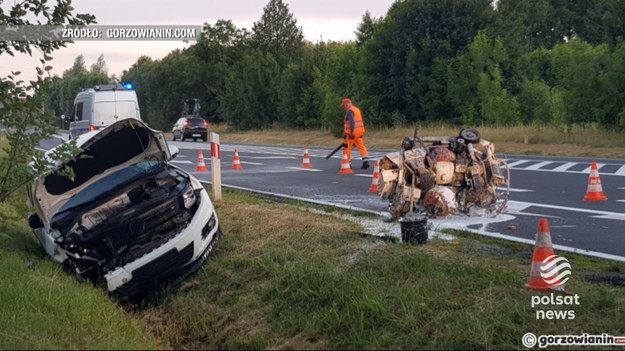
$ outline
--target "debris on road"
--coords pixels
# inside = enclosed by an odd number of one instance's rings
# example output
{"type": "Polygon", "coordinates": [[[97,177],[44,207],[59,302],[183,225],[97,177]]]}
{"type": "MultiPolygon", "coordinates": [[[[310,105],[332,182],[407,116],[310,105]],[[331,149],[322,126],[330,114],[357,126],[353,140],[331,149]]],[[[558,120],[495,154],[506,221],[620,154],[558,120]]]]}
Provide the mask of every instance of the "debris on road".
{"type": "Polygon", "coordinates": [[[416,130],[414,136],[404,138],[400,151],[387,154],[380,163],[379,194],[381,199],[389,199],[389,212],[393,218],[398,219],[410,212],[420,212],[431,218],[443,218],[461,212],[470,216],[491,216],[500,213],[505,206],[509,197],[509,182],[510,176],[506,161],[496,157],[494,145],[481,137],[478,131],[473,129],[462,129],[457,137],[419,137],[416,130]]]}

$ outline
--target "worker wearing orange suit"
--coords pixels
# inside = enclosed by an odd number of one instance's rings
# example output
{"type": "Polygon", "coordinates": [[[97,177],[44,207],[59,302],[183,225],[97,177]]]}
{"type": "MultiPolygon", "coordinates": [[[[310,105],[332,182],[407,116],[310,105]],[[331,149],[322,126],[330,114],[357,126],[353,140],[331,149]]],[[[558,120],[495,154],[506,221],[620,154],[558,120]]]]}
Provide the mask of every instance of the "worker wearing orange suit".
{"type": "Polygon", "coordinates": [[[351,162],[351,152],[354,145],[357,147],[361,155],[363,163],[360,169],[365,169],[369,168],[368,154],[363,137],[365,133],[365,128],[360,109],[352,104],[351,99],[343,99],[341,106],[346,112],[344,119],[344,134],[345,154],[347,155],[347,159],[351,162]]]}

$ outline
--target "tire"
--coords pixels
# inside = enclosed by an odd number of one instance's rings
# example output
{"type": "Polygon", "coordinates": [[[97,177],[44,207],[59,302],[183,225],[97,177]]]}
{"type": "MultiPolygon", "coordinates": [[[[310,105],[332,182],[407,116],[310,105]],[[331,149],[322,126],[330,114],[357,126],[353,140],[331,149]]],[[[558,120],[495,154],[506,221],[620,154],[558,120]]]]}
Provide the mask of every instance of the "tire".
{"type": "Polygon", "coordinates": [[[183,141],[183,143],[186,139],[184,134],[185,133],[181,134],[181,141],[183,141]]]}
{"type": "Polygon", "coordinates": [[[480,133],[476,130],[474,129],[470,129],[466,128],[468,129],[462,129],[459,134],[459,137],[465,140],[466,142],[471,143],[478,143],[481,139],[480,133]]]}
{"type": "Polygon", "coordinates": [[[176,134],[174,133],[172,133],[172,141],[175,141],[176,139],[176,134]]]}
{"type": "Polygon", "coordinates": [[[197,138],[193,138],[193,141],[196,142],[197,140],[197,138]]]}

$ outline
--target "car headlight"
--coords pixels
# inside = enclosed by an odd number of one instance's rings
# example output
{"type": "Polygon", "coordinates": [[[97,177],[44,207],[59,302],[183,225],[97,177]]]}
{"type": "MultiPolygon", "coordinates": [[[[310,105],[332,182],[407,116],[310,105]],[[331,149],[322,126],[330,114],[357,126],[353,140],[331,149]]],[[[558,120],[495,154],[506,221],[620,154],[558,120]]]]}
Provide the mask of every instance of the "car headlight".
{"type": "Polygon", "coordinates": [[[189,187],[185,193],[182,196],[184,206],[186,209],[190,209],[196,202],[196,197],[193,188],[189,187]]]}

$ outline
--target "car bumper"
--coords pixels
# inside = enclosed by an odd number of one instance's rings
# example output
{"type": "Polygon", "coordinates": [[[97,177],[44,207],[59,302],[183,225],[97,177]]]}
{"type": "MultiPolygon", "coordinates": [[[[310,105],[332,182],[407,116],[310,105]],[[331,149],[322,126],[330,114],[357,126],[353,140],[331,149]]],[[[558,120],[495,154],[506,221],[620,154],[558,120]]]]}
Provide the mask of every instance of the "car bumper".
{"type": "Polygon", "coordinates": [[[207,131],[193,131],[191,132],[185,132],[184,135],[185,138],[205,138],[207,135],[207,131]]]}
{"type": "Polygon", "coordinates": [[[201,202],[195,215],[189,224],[181,233],[165,244],[146,255],[108,273],[104,276],[106,281],[107,287],[110,292],[116,292],[122,295],[131,296],[141,291],[157,288],[159,283],[167,281],[177,276],[190,274],[200,266],[206,259],[219,235],[219,223],[214,209],[206,191],[201,191],[201,202]]]}

